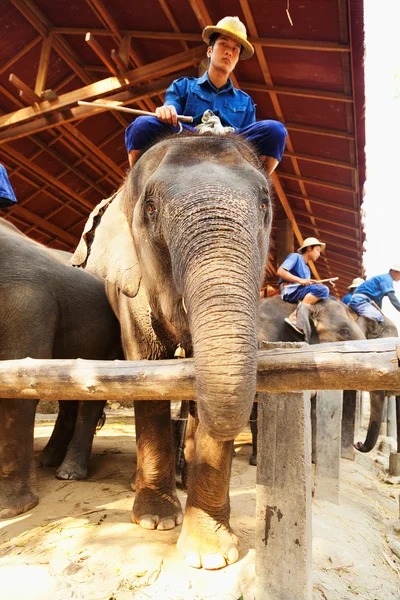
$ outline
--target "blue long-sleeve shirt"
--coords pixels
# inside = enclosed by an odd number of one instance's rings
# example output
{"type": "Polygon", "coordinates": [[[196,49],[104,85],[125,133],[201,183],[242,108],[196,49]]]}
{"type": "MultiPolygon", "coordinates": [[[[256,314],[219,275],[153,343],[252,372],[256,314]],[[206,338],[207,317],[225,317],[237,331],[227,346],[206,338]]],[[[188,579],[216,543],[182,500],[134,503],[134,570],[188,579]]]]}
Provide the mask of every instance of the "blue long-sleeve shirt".
{"type": "Polygon", "coordinates": [[[194,117],[193,125],[199,125],[204,112],[209,109],[219,117],[223,126],[229,126],[240,129],[256,122],[255,106],[250,96],[241,90],[234,88],[231,80],[221,89],[216,88],[209,79],[207,71],[201,78],[183,77],[174,81],[166,91],[164,105],[174,105],[178,114],[194,117]]]}

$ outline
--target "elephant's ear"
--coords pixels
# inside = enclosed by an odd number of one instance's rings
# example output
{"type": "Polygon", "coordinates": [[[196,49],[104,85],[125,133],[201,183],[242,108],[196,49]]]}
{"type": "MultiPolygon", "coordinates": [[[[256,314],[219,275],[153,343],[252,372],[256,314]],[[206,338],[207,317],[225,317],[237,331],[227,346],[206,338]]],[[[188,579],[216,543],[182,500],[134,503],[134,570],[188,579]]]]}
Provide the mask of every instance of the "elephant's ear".
{"type": "Polygon", "coordinates": [[[303,331],[305,335],[305,339],[306,343],[310,344],[312,331],[311,326],[313,307],[309,304],[305,304],[301,302],[298,306],[296,313],[296,322],[298,327],[303,331]]]}
{"type": "Polygon", "coordinates": [[[121,205],[123,199],[124,187],[117,194],[101,202],[91,213],[86,224],[80,241],[71,260],[73,266],[84,268],[114,284],[126,295],[130,297],[135,297],[139,291],[141,276],[141,272],[130,227],[121,205]]]}

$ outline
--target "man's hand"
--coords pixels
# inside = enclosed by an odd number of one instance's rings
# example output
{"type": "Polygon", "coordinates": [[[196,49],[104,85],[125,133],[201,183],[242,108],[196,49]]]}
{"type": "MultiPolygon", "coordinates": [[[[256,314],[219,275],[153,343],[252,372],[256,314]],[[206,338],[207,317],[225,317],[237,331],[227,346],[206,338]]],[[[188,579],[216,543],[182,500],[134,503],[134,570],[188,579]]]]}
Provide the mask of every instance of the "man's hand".
{"type": "Polygon", "coordinates": [[[161,122],[168,123],[176,127],[178,126],[177,112],[175,107],[171,105],[170,106],[166,106],[158,107],[155,112],[156,116],[161,122]]]}
{"type": "Polygon", "coordinates": [[[312,279],[305,279],[299,278],[299,283],[303,285],[308,285],[312,284],[316,282],[316,280],[312,279]]]}

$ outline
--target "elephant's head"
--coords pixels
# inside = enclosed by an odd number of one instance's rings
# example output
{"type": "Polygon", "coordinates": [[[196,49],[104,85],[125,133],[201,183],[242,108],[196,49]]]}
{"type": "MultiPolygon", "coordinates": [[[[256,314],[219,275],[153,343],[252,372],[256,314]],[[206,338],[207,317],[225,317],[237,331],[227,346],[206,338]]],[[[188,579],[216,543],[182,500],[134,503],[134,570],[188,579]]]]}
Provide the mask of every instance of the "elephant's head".
{"type": "Polygon", "coordinates": [[[396,326],[389,318],[382,314],[383,321],[378,321],[375,319],[356,315],[357,323],[363,332],[367,339],[375,339],[389,337],[398,337],[398,331],[396,326]]]}
{"type": "Polygon", "coordinates": [[[117,286],[125,294],[132,297],[144,293],[151,310],[166,337],[178,341],[190,332],[196,369],[196,390],[200,422],[210,435],[222,441],[233,439],[247,422],[256,390],[257,346],[257,314],[260,285],[267,252],[271,222],[271,206],[268,182],[260,168],[257,157],[246,143],[237,138],[205,136],[177,136],[156,144],[141,157],[129,174],[124,185],[114,198],[100,206],[100,214],[92,213],[74,259],[74,265],[86,266],[117,286]]]}
{"type": "Polygon", "coordinates": [[[305,341],[308,343],[320,343],[341,341],[365,339],[365,336],[346,306],[341,302],[332,297],[329,297],[320,301],[313,305],[303,303],[299,304],[297,311],[297,323],[301,329],[305,332],[305,341]]]}

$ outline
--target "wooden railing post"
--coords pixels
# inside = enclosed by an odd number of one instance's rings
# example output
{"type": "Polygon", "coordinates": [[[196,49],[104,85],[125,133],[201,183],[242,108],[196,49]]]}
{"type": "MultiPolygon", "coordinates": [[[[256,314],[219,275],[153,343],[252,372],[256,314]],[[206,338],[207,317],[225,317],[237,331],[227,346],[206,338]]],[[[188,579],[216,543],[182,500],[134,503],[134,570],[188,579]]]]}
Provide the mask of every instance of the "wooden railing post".
{"type": "Polygon", "coordinates": [[[258,415],[257,514],[256,521],[256,600],[311,600],[312,595],[311,474],[311,445],[310,392],[288,392],[280,394],[259,394],[258,415]]]}
{"type": "Polygon", "coordinates": [[[343,390],[343,397],[342,425],[341,436],[341,457],[350,460],[354,460],[355,456],[354,442],[356,423],[358,429],[358,423],[356,414],[357,412],[357,396],[358,392],[354,390],[343,390]]]}

